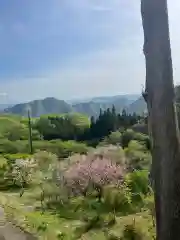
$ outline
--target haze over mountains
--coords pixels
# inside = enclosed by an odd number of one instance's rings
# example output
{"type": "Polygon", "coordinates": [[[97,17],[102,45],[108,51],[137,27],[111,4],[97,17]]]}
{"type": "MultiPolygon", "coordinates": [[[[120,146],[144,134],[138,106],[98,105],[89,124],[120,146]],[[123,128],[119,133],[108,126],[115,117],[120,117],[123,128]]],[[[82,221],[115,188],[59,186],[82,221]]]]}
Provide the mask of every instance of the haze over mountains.
{"type": "MultiPolygon", "coordinates": [[[[27,109],[30,108],[32,117],[38,117],[42,115],[49,114],[57,114],[70,113],[75,112],[84,114],[90,116],[98,116],[100,109],[105,110],[112,107],[114,105],[117,112],[121,112],[124,109],[131,114],[133,113],[142,114],[146,111],[146,104],[143,98],[140,94],[134,95],[125,95],[120,95],[108,97],[97,97],[90,99],[75,100],[67,101],[61,100],[51,97],[40,100],[36,100],[26,103],[17,104],[13,106],[12,105],[8,106],[0,103],[0,109],[1,113],[8,113],[17,114],[23,116],[27,116],[27,109]]],[[[180,110],[180,87],[179,85],[175,87],[175,93],[176,105],[180,110]]]]}
{"type": "Polygon", "coordinates": [[[109,97],[96,97],[91,99],[77,100],[66,101],[57,99],[56,98],[50,97],[40,100],[36,100],[26,103],[17,104],[13,106],[6,107],[3,111],[5,113],[9,113],[16,114],[24,116],[27,116],[27,109],[30,108],[32,117],[38,117],[45,114],[59,114],[75,112],[81,113],[90,116],[96,116],[99,114],[100,108],[103,110],[110,108],[114,105],[117,112],[121,112],[124,108],[129,113],[135,112],[139,114],[142,114],[146,108],[146,105],[143,99],[138,95],[120,95],[109,97]]]}

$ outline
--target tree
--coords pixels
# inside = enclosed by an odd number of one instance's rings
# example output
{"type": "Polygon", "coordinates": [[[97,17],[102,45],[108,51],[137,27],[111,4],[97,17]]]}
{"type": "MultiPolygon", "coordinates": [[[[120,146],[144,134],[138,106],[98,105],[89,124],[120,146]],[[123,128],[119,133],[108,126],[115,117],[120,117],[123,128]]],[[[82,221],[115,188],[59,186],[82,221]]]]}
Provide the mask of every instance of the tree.
{"type": "Polygon", "coordinates": [[[167,6],[167,0],[141,0],[141,9],[144,34],[144,51],[146,62],[146,88],[144,96],[147,102],[149,130],[152,138],[152,157],[153,159],[152,168],[155,190],[156,219],[157,231],[157,240],[165,240],[180,239],[180,161],[180,156],[179,133],[174,101],[175,98],[173,82],[172,64],[169,34],[167,6]]]}

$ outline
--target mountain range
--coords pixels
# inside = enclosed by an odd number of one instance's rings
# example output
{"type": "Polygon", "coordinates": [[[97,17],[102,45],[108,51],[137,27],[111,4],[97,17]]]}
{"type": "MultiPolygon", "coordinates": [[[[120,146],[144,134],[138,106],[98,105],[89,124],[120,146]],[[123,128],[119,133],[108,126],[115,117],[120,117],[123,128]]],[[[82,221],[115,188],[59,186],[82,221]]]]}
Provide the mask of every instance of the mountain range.
{"type": "Polygon", "coordinates": [[[51,97],[46,98],[41,100],[36,100],[26,103],[17,104],[13,106],[6,107],[3,111],[5,113],[9,113],[16,114],[24,116],[27,116],[27,110],[30,109],[32,117],[38,117],[42,115],[49,114],[59,114],[75,112],[81,113],[90,116],[96,116],[100,113],[100,108],[103,110],[110,108],[114,105],[117,112],[121,112],[124,108],[129,114],[134,112],[142,114],[146,108],[146,105],[143,99],[140,95],[117,95],[119,96],[105,97],[98,97],[87,100],[80,102],[80,100],[68,101],[61,100],[51,97]]]}
{"type": "MultiPolygon", "coordinates": [[[[115,107],[117,112],[121,112],[124,108],[128,114],[132,114],[133,113],[142,114],[147,111],[146,104],[143,98],[140,94],[132,95],[122,95],[101,97],[97,97],[89,99],[73,100],[67,101],[61,100],[51,97],[40,100],[36,100],[26,103],[17,104],[13,106],[12,105],[8,106],[0,103],[0,113],[10,113],[19,115],[23,116],[27,116],[27,109],[30,109],[32,117],[38,117],[42,115],[53,114],[58,114],[71,113],[75,112],[84,114],[88,116],[98,116],[100,109],[105,110],[108,108],[112,108],[113,104],[115,107]]],[[[180,86],[175,86],[175,92],[176,106],[180,109],[180,86]]]]}

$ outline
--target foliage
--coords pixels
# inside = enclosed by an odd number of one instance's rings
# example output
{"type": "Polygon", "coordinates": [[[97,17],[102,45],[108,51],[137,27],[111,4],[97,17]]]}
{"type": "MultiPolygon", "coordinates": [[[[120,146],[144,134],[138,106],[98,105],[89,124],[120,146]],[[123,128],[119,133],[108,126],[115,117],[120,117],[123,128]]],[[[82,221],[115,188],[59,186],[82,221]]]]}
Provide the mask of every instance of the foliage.
{"type": "Polygon", "coordinates": [[[136,123],[140,117],[135,114],[131,115],[127,114],[125,110],[120,114],[117,114],[114,105],[111,110],[110,108],[104,111],[100,110],[99,117],[96,119],[92,116],[90,125],[89,122],[79,114],[65,114],[60,116],[56,115],[43,116],[39,118],[34,125],[34,129],[38,130],[41,136],[42,135],[45,140],[59,139],[66,140],[79,140],[93,141],[97,139],[98,141],[110,134],[109,139],[110,143],[112,140],[112,144],[116,144],[116,142],[120,142],[118,131],[115,135],[113,132],[111,136],[111,131],[116,131],[120,128],[126,128],[131,126],[136,123]]]}
{"type": "Polygon", "coordinates": [[[4,139],[0,141],[0,154],[8,154],[6,153],[10,154],[23,153],[28,153],[28,141],[10,141],[6,139],[4,139]]]}
{"type": "Polygon", "coordinates": [[[103,144],[100,145],[109,145],[107,144],[117,145],[121,143],[121,132],[119,131],[114,131],[116,132],[111,132],[109,136],[105,137],[103,141],[103,144]]]}
{"type": "Polygon", "coordinates": [[[15,164],[13,164],[12,168],[12,172],[11,172],[13,180],[13,184],[22,188],[22,189],[31,183],[32,179],[32,175],[35,167],[33,160],[24,160],[18,159],[20,160],[16,160],[15,164]]]}
{"type": "Polygon", "coordinates": [[[132,126],[132,129],[136,132],[137,132],[147,135],[148,133],[147,119],[145,118],[143,122],[135,124],[136,125],[132,126]]]}
{"type": "Polygon", "coordinates": [[[128,148],[125,149],[126,163],[126,165],[129,171],[139,170],[146,169],[150,169],[151,163],[151,156],[147,149],[145,144],[143,144],[140,142],[133,140],[129,142],[128,148]]]}
{"type": "Polygon", "coordinates": [[[49,169],[50,165],[52,165],[57,162],[57,157],[56,155],[49,152],[44,151],[40,151],[40,152],[35,153],[33,157],[35,162],[37,163],[40,170],[43,171],[43,170],[47,171],[49,169]]]}
{"type": "Polygon", "coordinates": [[[33,147],[36,152],[38,150],[43,151],[47,151],[55,154],[60,158],[65,158],[74,153],[78,153],[83,154],[87,153],[88,149],[89,148],[85,145],[87,144],[80,143],[73,141],[68,141],[64,142],[60,140],[55,140],[51,141],[39,141],[33,142],[33,147]]]}
{"type": "Polygon", "coordinates": [[[112,145],[108,145],[110,146],[102,147],[98,148],[98,149],[97,153],[103,156],[103,158],[108,159],[112,159],[110,160],[117,164],[121,166],[122,167],[126,168],[125,163],[126,165],[126,157],[123,149],[119,146],[116,147],[112,145]]]}
{"type": "Polygon", "coordinates": [[[135,138],[135,134],[133,130],[129,129],[127,130],[122,134],[121,141],[121,145],[123,148],[127,148],[129,143],[129,142],[135,138]]]}
{"type": "MultiPolygon", "coordinates": [[[[131,115],[126,113],[126,112],[124,109],[121,114],[117,114],[116,111],[115,107],[113,105],[112,109],[108,108],[108,109],[104,111],[100,110],[100,113],[98,118],[96,120],[93,116],[91,119],[91,122],[90,129],[86,131],[84,136],[82,136],[86,139],[100,139],[100,140],[107,136],[111,136],[111,132],[114,132],[120,129],[121,128],[125,128],[125,129],[133,125],[137,122],[140,117],[135,114],[131,115]]],[[[116,140],[118,137],[119,136],[116,136],[116,140]]]]}
{"type": "Polygon", "coordinates": [[[108,136],[109,142],[109,144],[111,144],[115,145],[119,143],[120,143],[121,139],[121,133],[118,131],[114,132],[113,132],[108,136]]]}
{"type": "Polygon", "coordinates": [[[24,160],[22,159],[26,160],[31,158],[32,156],[26,153],[18,153],[14,154],[6,154],[2,155],[5,156],[3,157],[13,162],[17,159],[21,159],[24,160]]]}
{"type": "Polygon", "coordinates": [[[104,203],[106,207],[109,211],[118,211],[125,214],[127,213],[131,213],[132,211],[131,195],[129,189],[124,185],[118,186],[120,187],[115,187],[112,185],[105,187],[103,193],[104,203]]]}
{"type": "Polygon", "coordinates": [[[0,171],[1,172],[0,174],[1,178],[0,179],[1,184],[0,188],[3,189],[15,187],[19,187],[23,192],[24,187],[26,187],[30,184],[32,180],[32,176],[34,169],[35,166],[32,160],[28,159],[24,160],[25,159],[17,159],[13,161],[7,159],[3,161],[4,163],[3,165],[1,162],[0,171]]]}
{"type": "Polygon", "coordinates": [[[144,238],[143,233],[137,230],[139,229],[136,229],[135,224],[135,223],[132,224],[128,225],[125,226],[123,233],[122,239],[125,240],[143,240],[144,238]]]}
{"type": "Polygon", "coordinates": [[[0,132],[3,136],[4,132],[9,131],[7,130],[14,128],[12,127],[17,127],[21,126],[21,125],[20,121],[21,117],[19,117],[12,115],[1,114],[0,117],[0,132]]]}
{"type": "Polygon", "coordinates": [[[79,161],[75,163],[71,166],[66,171],[64,175],[66,184],[66,187],[70,189],[74,194],[82,193],[86,194],[87,190],[90,188],[95,189],[97,190],[99,195],[98,196],[100,201],[102,194],[102,188],[103,186],[111,183],[118,184],[121,182],[123,175],[123,170],[121,166],[119,166],[111,160],[102,158],[94,155],[92,159],[91,156],[87,156],[84,160],[84,161],[79,162],[79,161]]]}
{"type": "Polygon", "coordinates": [[[132,201],[134,204],[138,204],[138,203],[142,204],[144,197],[150,192],[149,183],[148,175],[148,171],[143,170],[141,171],[135,171],[126,175],[125,180],[126,185],[131,193],[132,195],[132,201]]]}
{"type": "Polygon", "coordinates": [[[75,114],[65,114],[60,116],[56,115],[52,115],[48,116],[47,117],[43,116],[38,120],[37,120],[35,126],[34,124],[34,128],[38,130],[45,140],[59,139],[66,140],[74,140],[76,139],[83,134],[84,129],[89,128],[89,125],[88,118],[81,115],[75,114]]]}
{"type": "MultiPolygon", "coordinates": [[[[33,141],[33,148],[35,152],[40,150],[41,151],[48,151],[56,154],[60,158],[65,158],[69,156],[70,154],[75,153],[86,154],[89,148],[83,143],[79,143],[74,141],[70,141],[64,142],[60,140],[52,141],[33,141]]],[[[0,141],[0,154],[6,155],[7,154],[27,154],[29,151],[29,142],[27,141],[10,141],[6,139],[4,139],[0,141]]]]}
{"type": "Polygon", "coordinates": [[[0,190],[5,187],[6,187],[5,184],[5,175],[8,169],[8,163],[7,159],[3,158],[4,157],[0,157],[0,190]]]}
{"type": "MultiPolygon", "coordinates": [[[[28,127],[20,125],[21,126],[17,126],[10,128],[5,132],[4,133],[4,137],[11,141],[24,140],[28,140],[29,136],[29,132],[28,127]]],[[[32,140],[40,140],[40,136],[37,130],[32,130],[32,140]]]]}

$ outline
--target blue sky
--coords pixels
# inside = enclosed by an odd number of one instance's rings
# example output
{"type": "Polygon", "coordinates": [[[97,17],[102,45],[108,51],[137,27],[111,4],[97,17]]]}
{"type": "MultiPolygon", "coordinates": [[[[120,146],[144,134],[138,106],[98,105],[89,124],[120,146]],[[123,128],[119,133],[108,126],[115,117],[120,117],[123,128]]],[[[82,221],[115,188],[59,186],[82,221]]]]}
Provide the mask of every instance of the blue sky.
{"type": "MultiPolygon", "coordinates": [[[[144,58],[142,52],[143,37],[141,24],[140,7],[140,1],[134,0],[0,0],[0,102],[15,100],[18,101],[27,101],[52,96],[62,99],[82,98],[86,97],[130,93],[137,93],[141,91],[141,86],[144,82],[145,74],[144,58]]],[[[169,1],[169,8],[171,35],[175,81],[177,82],[180,75],[179,66],[180,50],[179,46],[180,40],[180,30],[178,29],[180,6],[180,2],[177,0],[169,1]]]]}

